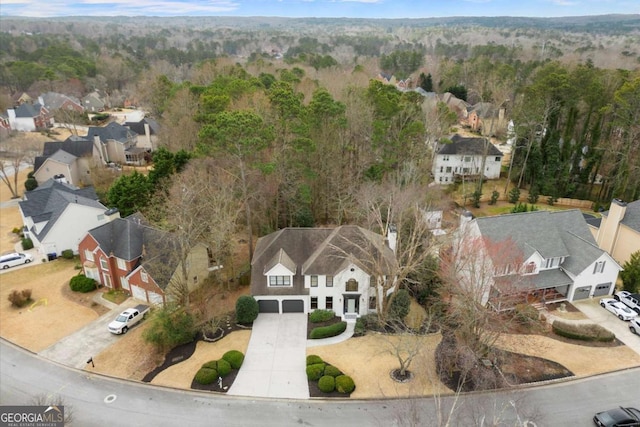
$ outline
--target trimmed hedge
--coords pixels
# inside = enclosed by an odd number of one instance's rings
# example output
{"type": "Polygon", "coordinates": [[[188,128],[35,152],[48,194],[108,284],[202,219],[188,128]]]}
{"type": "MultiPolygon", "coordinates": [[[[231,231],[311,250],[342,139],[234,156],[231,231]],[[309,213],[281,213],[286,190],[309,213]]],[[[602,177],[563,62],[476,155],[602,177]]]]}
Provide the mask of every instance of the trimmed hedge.
{"type": "Polygon", "coordinates": [[[318,387],[322,392],[327,393],[333,392],[335,388],[335,379],[334,377],[329,375],[325,375],[320,378],[318,382],[318,387]]]}
{"type": "Polygon", "coordinates": [[[242,365],[244,358],[244,356],[242,352],[235,350],[231,350],[227,352],[222,356],[222,359],[226,360],[231,366],[234,369],[239,369],[242,365]]]}
{"type": "Polygon", "coordinates": [[[212,360],[205,363],[201,366],[201,368],[214,369],[218,368],[217,367],[217,362],[216,360],[212,360]]]}
{"type": "Polygon", "coordinates": [[[328,321],[334,318],[336,313],[332,310],[328,310],[318,309],[309,314],[309,321],[312,323],[316,323],[328,321]]]}
{"type": "Polygon", "coordinates": [[[346,330],[347,323],[343,321],[329,326],[315,328],[311,331],[310,336],[311,339],[319,339],[331,337],[336,336],[342,333],[346,330]]]}
{"type": "Polygon", "coordinates": [[[76,292],[80,292],[84,293],[92,291],[96,289],[96,282],[94,279],[86,277],[86,276],[81,274],[73,277],[70,281],[70,287],[72,291],[76,292]]]}
{"type": "Polygon", "coordinates": [[[251,296],[245,295],[241,295],[238,299],[236,303],[236,321],[241,324],[249,324],[253,322],[257,317],[259,313],[259,305],[257,301],[251,296]]]}
{"type": "Polygon", "coordinates": [[[345,375],[341,375],[335,378],[335,388],[338,392],[346,394],[352,393],[355,388],[355,384],[353,380],[350,376],[345,375]]]}
{"type": "Polygon", "coordinates": [[[74,254],[72,249],[66,249],[61,252],[61,257],[65,259],[72,259],[74,258],[74,254]]]}
{"type": "Polygon", "coordinates": [[[343,374],[338,368],[332,365],[328,365],[325,367],[324,374],[326,376],[336,377],[343,374]]]}
{"type": "Polygon", "coordinates": [[[610,342],[615,339],[615,335],[606,329],[596,324],[574,324],[558,321],[554,321],[552,325],[552,329],[555,334],[568,338],[585,341],[610,342]]]}
{"type": "Polygon", "coordinates": [[[218,373],[215,369],[211,369],[203,367],[196,373],[195,377],[195,381],[202,385],[207,385],[212,383],[218,379],[218,373]]]}
{"type": "Polygon", "coordinates": [[[311,381],[317,381],[323,376],[325,367],[325,363],[317,363],[319,364],[314,364],[306,366],[306,370],[307,378],[311,381]]]}
{"type": "Polygon", "coordinates": [[[323,363],[323,361],[321,357],[316,355],[308,355],[306,358],[306,366],[312,365],[314,364],[323,363]]]}

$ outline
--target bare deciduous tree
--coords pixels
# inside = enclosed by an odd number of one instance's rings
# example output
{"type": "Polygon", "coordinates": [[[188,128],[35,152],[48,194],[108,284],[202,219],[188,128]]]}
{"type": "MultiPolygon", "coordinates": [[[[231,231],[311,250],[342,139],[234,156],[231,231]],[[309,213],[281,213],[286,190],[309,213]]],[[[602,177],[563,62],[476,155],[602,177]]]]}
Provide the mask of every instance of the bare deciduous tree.
{"type": "Polygon", "coordinates": [[[0,178],[4,184],[8,187],[12,195],[12,199],[20,197],[20,192],[18,180],[19,170],[26,165],[32,165],[35,157],[41,149],[41,143],[18,137],[10,134],[7,138],[3,136],[0,140],[0,178]]]}

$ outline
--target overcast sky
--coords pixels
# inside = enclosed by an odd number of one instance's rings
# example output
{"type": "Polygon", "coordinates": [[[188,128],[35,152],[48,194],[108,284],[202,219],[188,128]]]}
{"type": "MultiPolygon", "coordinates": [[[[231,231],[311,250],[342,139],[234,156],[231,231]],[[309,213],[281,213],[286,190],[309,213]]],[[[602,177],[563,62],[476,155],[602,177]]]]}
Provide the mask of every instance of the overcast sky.
{"type": "Polygon", "coordinates": [[[419,18],[457,16],[513,16],[546,17],[573,16],[605,14],[640,14],[640,0],[78,0],[0,0],[0,15],[42,17],[65,16],[113,16],[117,15],[132,16],[138,15],[153,16],[270,16],[293,17],[348,17],[371,18],[419,18]]]}

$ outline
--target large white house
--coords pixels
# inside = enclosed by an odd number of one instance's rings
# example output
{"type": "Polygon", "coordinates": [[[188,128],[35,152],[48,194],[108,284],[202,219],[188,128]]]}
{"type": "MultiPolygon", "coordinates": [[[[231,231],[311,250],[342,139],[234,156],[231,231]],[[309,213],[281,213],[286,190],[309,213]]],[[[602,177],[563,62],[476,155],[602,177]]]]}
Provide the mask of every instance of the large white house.
{"type": "Polygon", "coordinates": [[[477,295],[483,304],[489,303],[497,308],[504,308],[504,295],[522,297],[516,302],[545,303],[561,301],[572,301],[611,294],[614,290],[620,267],[608,253],[598,247],[581,212],[577,209],[564,211],[539,211],[462,220],[456,246],[456,255],[460,273],[460,280],[470,287],[479,287],[477,295]],[[471,262],[463,263],[471,258],[471,262]]]}
{"type": "Polygon", "coordinates": [[[57,182],[51,179],[32,191],[26,192],[23,200],[18,203],[24,226],[24,236],[31,239],[41,255],[54,254],[59,255],[65,250],[71,249],[74,253],[78,253],[78,246],[87,231],[107,222],[111,219],[106,207],[99,202],[93,187],[87,187],[80,189],[67,184],[57,182]]]}
{"type": "Polygon", "coordinates": [[[328,309],[345,319],[352,319],[377,310],[383,288],[382,284],[394,270],[396,265],[395,255],[389,244],[395,241],[391,235],[388,241],[382,236],[357,226],[341,226],[336,228],[286,228],[260,238],[257,243],[252,262],[251,293],[258,302],[261,312],[281,313],[292,312],[310,312],[316,309],[328,309]]]}
{"type": "Polygon", "coordinates": [[[456,134],[451,138],[451,142],[442,143],[437,146],[432,169],[434,180],[437,184],[449,185],[457,180],[476,179],[482,174],[485,179],[496,179],[500,177],[501,165],[503,154],[486,138],[467,138],[456,134]],[[484,172],[481,172],[484,157],[484,172]]]}

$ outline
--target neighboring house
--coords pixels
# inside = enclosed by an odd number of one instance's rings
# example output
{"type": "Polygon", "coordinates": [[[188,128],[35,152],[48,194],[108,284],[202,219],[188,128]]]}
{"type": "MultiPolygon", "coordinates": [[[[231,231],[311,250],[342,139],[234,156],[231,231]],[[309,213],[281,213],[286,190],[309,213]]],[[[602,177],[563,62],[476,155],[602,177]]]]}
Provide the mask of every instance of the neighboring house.
{"type": "Polygon", "coordinates": [[[153,151],[158,145],[157,139],[160,128],[159,124],[155,120],[148,118],[143,118],[142,120],[135,122],[125,122],[124,125],[137,134],[137,147],[150,151],[153,151]]]}
{"type": "Polygon", "coordinates": [[[603,212],[601,221],[596,233],[596,239],[600,248],[606,251],[621,264],[626,263],[630,258],[632,253],[640,250],[640,200],[628,203],[618,199],[614,199],[611,204],[609,211],[603,212]]]}
{"type": "MultiPolygon", "coordinates": [[[[176,257],[177,251],[169,233],[150,227],[138,213],[125,218],[118,218],[88,231],[79,245],[79,253],[85,275],[96,280],[102,285],[112,289],[124,289],[136,299],[155,304],[164,304],[168,300],[167,287],[181,280],[180,264],[176,257]]],[[[194,290],[211,271],[209,251],[203,246],[197,246],[187,256],[187,281],[186,286],[190,291],[194,290]]]]}
{"type": "Polygon", "coordinates": [[[110,220],[110,217],[106,214],[107,208],[99,202],[93,187],[78,188],[67,184],[57,182],[51,179],[35,189],[24,194],[24,199],[18,203],[24,226],[24,235],[32,240],[41,255],[54,254],[60,255],[62,251],[70,249],[76,254],[78,250],[78,244],[87,231],[110,220]]]}
{"type": "Polygon", "coordinates": [[[84,109],[80,100],[74,97],[54,92],[48,92],[41,95],[38,99],[39,103],[45,106],[49,112],[54,113],[58,110],[68,111],[72,111],[76,113],[83,113],[84,109]]]}
{"type": "Polygon", "coordinates": [[[449,92],[446,92],[440,96],[441,101],[445,103],[449,108],[452,111],[456,113],[459,122],[466,123],[468,116],[468,110],[469,104],[465,101],[456,97],[456,96],[449,92]]]}
{"type": "Polygon", "coordinates": [[[96,146],[101,147],[101,157],[108,163],[112,162],[115,163],[137,165],[145,165],[145,159],[146,149],[137,146],[138,135],[130,129],[115,122],[110,122],[106,127],[99,127],[93,126],[89,127],[86,138],[92,140],[96,146]]]}
{"type": "Polygon", "coordinates": [[[518,302],[543,303],[571,301],[612,294],[614,290],[620,267],[610,255],[598,247],[580,211],[576,209],[563,211],[537,211],[471,219],[463,216],[458,236],[456,253],[459,260],[473,260],[459,269],[461,282],[478,288],[476,294],[483,304],[488,303],[497,309],[508,309],[518,302]]]}
{"type": "Polygon", "coordinates": [[[435,183],[447,185],[457,181],[468,179],[479,179],[484,156],[486,155],[484,172],[482,175],[487,179],[496,179],[500,177],[501,165],[503,154],[487,138],[467,138],[456,134],[451,139],[451,143],[442,143],[438,145],[432,168],[435,183]]]}
{"type": "Polygon", "coordinates": [[[44,144],[43,152],[41,156],[37,156],[34,161],[34,175],[39,185],[45,182],[49,179],[60,175],[64,175],[68,183],[77,186],[83,186],[92,184],[90,172],[91,167],[95,164],[105,164],[100,155],[100,147],[95,144],[93,140],[89,140],[83,137],[71,136],[62,142],[56,141],[51,141],[44,144]]]}
{"type": "Polygon", "coordinates": [[[102,94],[99,90],[95,90],[81,99],[82,105],[87,112],[101,112],[109,107],[106,95],[102,94]]]}
{"type": "Polygon", "coordinates": [[[505,131],[507,129],[508,123],[505,118],[505,109],[501,107],[498,111],[492,103],[484,102],[480,102],[468,108],[467,123],[473,131],[479,132],[485,136],[491,136],[499,132],[505,131]]]}
{"type": "Polygon", "coordinates": [[[258,302],[261,312],[283,313],[288,312],[309,312],[319,309],[332,310],[344,319],[353,319],[371,312],[376,312],[383,290],[382,284],[395,269],[396,261],[393,249],[395,239],[390,235],[390,246],[384,237],[360,227],[347,225],[334,228],[286,228],[260,238],[257,242],[252,261],[251,278],[251,293],[258,302]]]}
{"type": "Polygon", "coordinates": [[[8,117],[11,129],[18,131],[36,131],[42,129],[48,128],[53,126],[53,118],[50,112],[45,107],[38,103],[32,104],[24,103],[16,107],[7,110],[8,117]]]}

